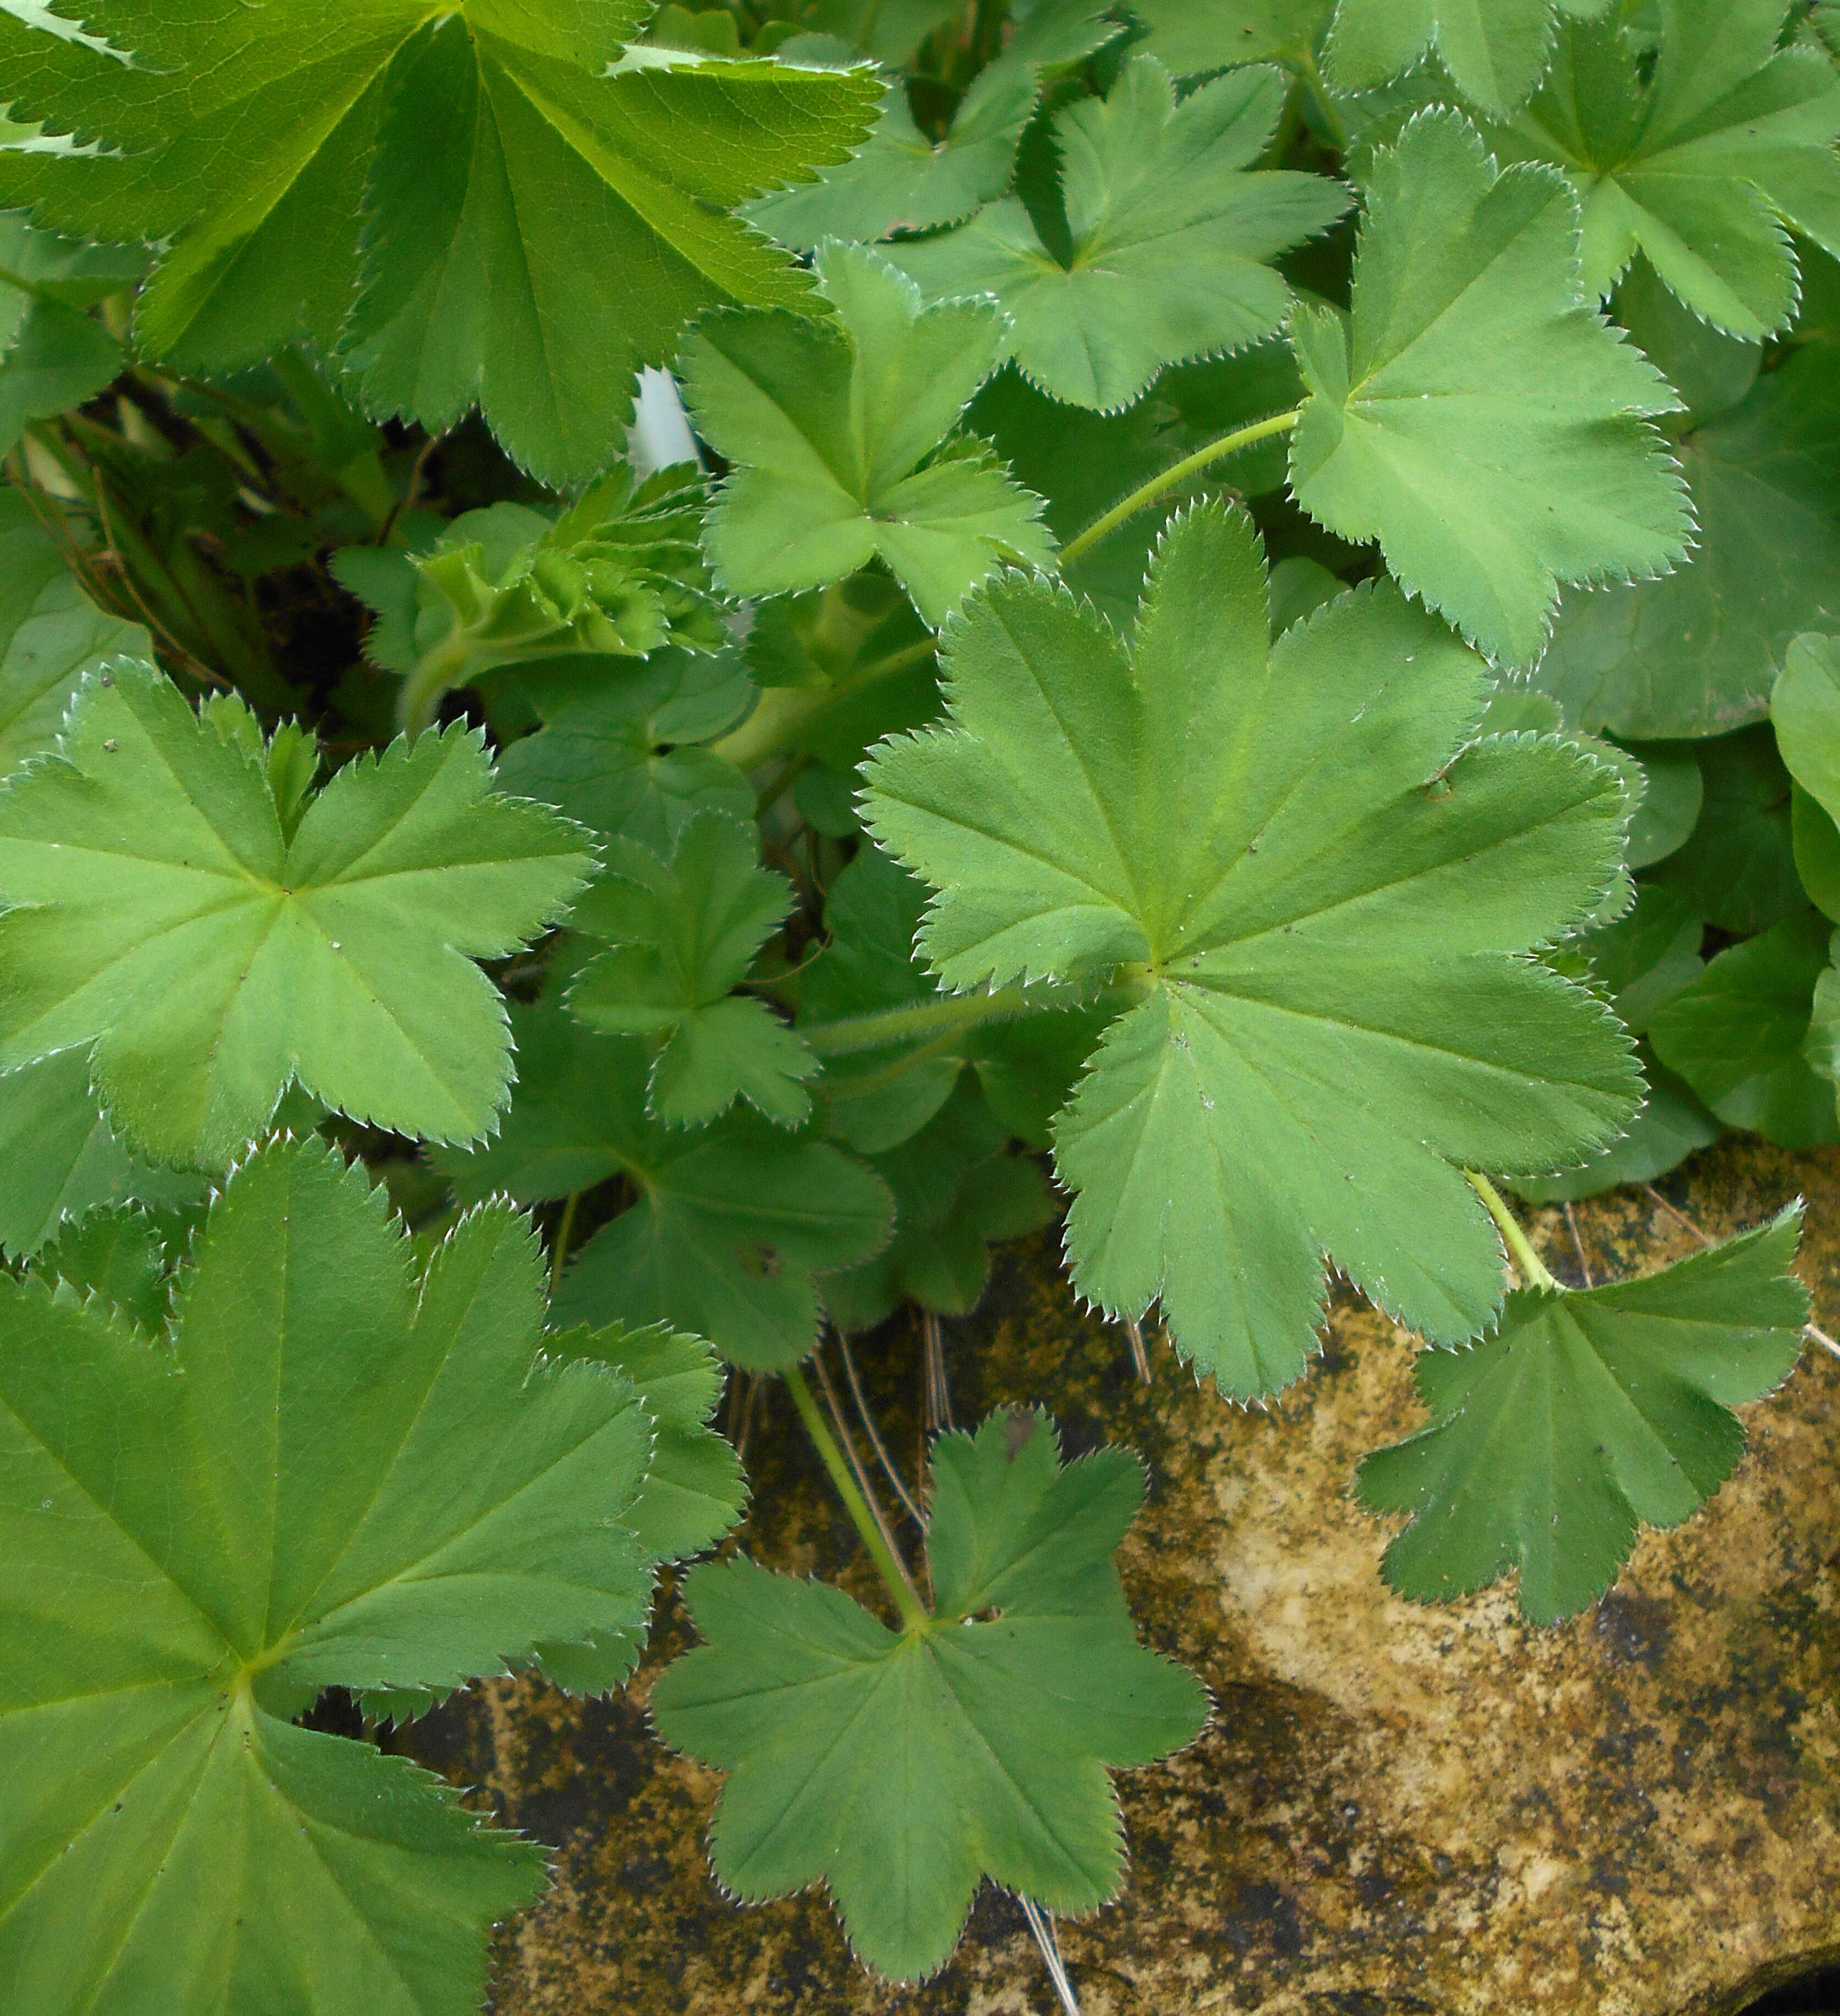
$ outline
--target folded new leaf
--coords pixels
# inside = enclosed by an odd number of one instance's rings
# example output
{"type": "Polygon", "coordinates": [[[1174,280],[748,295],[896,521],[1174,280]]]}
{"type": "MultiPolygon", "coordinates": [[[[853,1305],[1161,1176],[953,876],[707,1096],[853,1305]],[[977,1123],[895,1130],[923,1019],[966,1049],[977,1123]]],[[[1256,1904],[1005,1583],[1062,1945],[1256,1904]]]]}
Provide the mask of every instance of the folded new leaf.
{"type": "Polygon", "coordinates": [[[713,653],[729,642],[698,549],[704,489],[698,471],[682,466],[662,470],[636,486],[624,467],[604,477],[554,520],[529,506],[506,502],[460,515],[423,553],[356,545],[340,549],[331,564],[343,584],[370,604],[377,618],[366,641],[367,655],[383,668],[404,675],[398,718],[408,728],[427,725],[444,693],[502,668],[574,657],[646,657],[668,643],[713,653]]]}
{"type": "Polygon", "coordinates": [[[297,337],[344,353],[373,411],[410,414],[439,433],[476,401],[512,455],[556,486],[594,477],[620,449],[638,363],[663,362],[686,314],[717,301],[794,304],[809,286],[774,247],[726,214],[739,201],[842,158],[872,124],[881,87],[869,73],[806,70],[765,61],[613,69],[649,8],[642,0],[516,6],[474,0],[433,13],[418,0],[385,0],[355,13],[314,0],[173,10],[152,0],[94,0],[77,36],[0,16],[0,57],[14,118],[101,144],[0,157],[0,202],[34,202],[49,220],[83,234],[169,243],[140,304],[142,342],[182,370],[210,375],[261,360],[297,337]]]}
{"type": "Polygon", "coordinates": [[[449,2016],[477,2009],[484,1985],[484,1931],[542,1886],[544,1850],[479,1824],[436,1780],[365,1747],[291,1725],[325,1686],[412,1697],[643,1623],[650,1595],[649,1550],[626,1524],[646,1484],[654,1428],[634,1382],[604,1364],[538,1358],[544,1258],[527,1224],[499,1205],[466,1218],[419,1272],[365,1173],[316,1144],[269,1146],[237,1169],[214,1204],[178,1290],[170,1341],[38,1280],[0,1281],[0,1413],[6,1445],[0,1586],[0,1757],[9,1793],[0,1815],[0,1964],[13,2005],[47,2016],[111,2007],[182,2009],[270,2007],[281,1982],[290,2007],[401,2008],[449,2016]]]}
{"type": "Polygon", "coordinates": [[[989,303],[965,301],[924,311],[914,284],[868,250],[833,242],[819,252],[814,267],[837,318],[823,324],[787,313],[718,314],[704,319],[686,345],[682,365],[687,398],[700,433],[735,466],[711,516],[707,540],[720,586],[734,596],[769,596],[836,581],[879,557],[905,587],[921,617],[934,628],[972,586],[1008,560],[1045,565],[1054,544],[1039,520],[1042,502],[1015,484],[984,442],[952,434],[967,403],[1002,359],[1003,317],[989,303]]]}
{"type": "Polygon", "coordinates": [[[787,878],[759,866],[758,833],[717,815],[703,815],[685,828],[668,864],[633,843],[615,844],[603,877],[572,909],[573,927],[613,945],[582,970],[567,995],[570,1010],[590,1028],[661,1039],[648,1087],[650,1111],[672,1125],[700,1125],[715,1119],[741,1097],[779,1125],[797,1125],[809,1117],[812,1100],[802,1082],[820,1068],[805,1043],[758,998],[735,994],[763,943],[783,920],[794,899],[787,878]]]}
{"type": "Polygon", "coordinates": [[[499,995],[473,959],[507,956],[558,916],[592,866],[585,834],[540,806],[495,796],[481,736],[459,727],[356,760],[312,795],[312,745],[286,727],[266,747],[240,702],[218,701],[202,718],[158,671],[121,662],[84,684],[56,755],[16,775],[0,792],[0,1068],[13,1069],[62,1049],[92,1046],[95,1081],[110,1119],[135,1147],[174,1164],[221,1168],[264,1128],[290,1079],[356,1119],[438,1140],[476,1139],[490,1127],[510,1082],[510,1045],[499,995]]]}
{"type": "Polygon", "coordinates": [[[1044,243],[1027,206],[1014,195],[990,206],[956,231],[891,247],[891,254],[935,301],[988,293],[1012,318],[1012,352],[1020,369],[1057,400],[1109,409],[1136,401],[1165,365],[1251,345],[1280,326],[1291,296],[1273,262],[1280,254],[1327,229],[1348,207],[1345,185],[1323,175],[1254,168],[1271,140],[1285,102],[1285,79],[1275,69],[1248,69],[1203,85],[1178,103],[1172,78],[1153,57],[1130,61],[1105,100],[1081,100],[1055,120],[1071,254],[1058,257],[1044,243]]]}
{"type": "Polygon", "coordinates": [[[1301,303],[1292,313],[1291,337],[1309,393],[1293,441],[1291,481],[1299,502],[1328,529],[1353,542],[1377,538],[1392,574],[1491,656],[1518,666],[1538,659],[1561,585],[1663,574],[1686,554],[1691,523],[1681,479],[1650,418],[1680,405],[1660,372],[1600,318],[1579,288],[1577,197],[1557,170],[1526,163],[1500,171],[1462,116],[1439,110],[1420,115],[1374,160],[1348,312],[1301,303]]]}
{"type": "Polygon", "coordinates": [[[1561,1166],[1615,1134],[1640,1096],[1626,1039],[1602,1004],[1522,955],[1590,913],[1615,873],[1627,809],[1618,775],[1572,743],[1525,734],[1465,743],[1484,696],[1481,661],[1387,583],[1341,596],[1269,642],[1262,552],[1244,513],[1208,505],[1179,520],[1158,551],[1131,647],[1057,586],[1010,577],[975,599],[945,639],[949,724],[882,743],[867,766],[866,817],[876,837],[941,892],[920,932],[922,947],[949,988],[1118,975],[1143,998],[1110,1025],[1055,1130],[1057,1171],[1075,1194],[1067,1233],[1075,1286],[1114,1316],[1138,1316],[1159,1296],[1176,1342],[1236,1395],[1275,1391],[1302,1370],[1321,1310],[1325,1255],[1403,1321],[1446,1342],[1475,1334],[1500,1303],[1500,1249],[1461,1168],[1531,1174],[1561,1166]]]}
{"type": "Polygon", "coordinates": [[[1454,1353],[1426,1350],[1417,1361],[1419,1391],[1435,1419],[1413,1437],[1366,1458],[1359,1473],[1359,1495],[1372,1509],[1414,1514],[1385,1552],[1384,1572],[1395,1589],[1419,1601],[1449,1600],[1518,1571],[1520,1607],[1535,1622],[1549,1624],[1586,1607],[1611,1586],[1644,1524],[1669,1528],[1688,1518],[1732,1472],[1745,1445],[1733,1406],[1773,1391],[1795,1364],[1808,1313],[1808,1294],[1786,1271],[1795,1255],[1802,1215],[1798,1204],[1763,1226],[1651,1275],[1583,1291],[1520,1289],[1510,1296],[1499,1324],[1474,1346],[1454,1353]]]}
{"type": "Polygon", "coordinates": [[[928,1553],[934,1604],[924,1623],[896,1634],[837,1589],[769,1572],[744,1560],[696,1570],[686,1586],[687,1607],[707,1642],[668,1669],[654,1693],[654,1713],[665,1741],[729,1774],[712,1828],[712,1860],[724,1885],[753,1902],[826,1881],[857,1953],[888,1976],[911,1980],[934,1972],[950,1954],[981,1877],[990,1878],[1060,1915],[1091,1911],[1116,1894],[1123,1872],[1122,1827],[1107,1769],[1146,1765],[1192,1741],[1207,1719],[1204,1690],[1184,1669],[1138,1645],[1112,1558],[1144,1495],[1142,1467],[1127,1451],[1108,1449],[1062,1467],[1052,1428],[1041,1414],[998,1412],[976,1433],[942,1435],[934,1444],[928,1553]]]}

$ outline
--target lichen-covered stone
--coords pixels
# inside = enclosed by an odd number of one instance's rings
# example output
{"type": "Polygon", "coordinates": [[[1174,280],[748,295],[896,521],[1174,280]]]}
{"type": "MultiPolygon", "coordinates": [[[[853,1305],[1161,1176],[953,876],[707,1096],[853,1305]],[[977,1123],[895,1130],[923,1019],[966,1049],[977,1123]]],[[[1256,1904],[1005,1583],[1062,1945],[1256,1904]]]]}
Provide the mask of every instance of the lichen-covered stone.
{"type": "MultiPolygon", "coordinates": [[[[1504,1589],[1439,1610],[1392,1598],[1377,1572],[1386,1530],[1349,1496],[1358,1457],[1416,1424],[1409,1339],[1348,1297],[1338,1305],[1316,1369],[1269,1413],[1233,1409],[1154,1345],[1154,1383],[1136,1384],[1123,1336],[1079,1314],[1044,1244],[1010,1256],[981,1315],[948,1330],[960,1418],[1004,1399],[1046,1403],[1075,1449],[1107,1438],[1134,1442],[1154,1466],[1153,1497],[1123,1557],[1127,1585],[1147,1637],[1202,1673],[1218,1704],[1210,1732],[1177,1759],[1122,1780],[1134,1863],[1121,1901],[1061,1937],[1086,2016],[1723,2016],[1780,1978],[1840,1957],[1840,1905],[1832,1876],[1840,1828],[1839,1362],[1814,1346],[1787,1388],[1747,1413],[1753,1453],[1705,1514],[1676,1533],[1645,1535],[1619,1586],[1593,1611],[1550,1632],[1527,1626],[1504,1589]]],[[[452,1705],[402,1741],[559,1851],[554,1890],[501,1939],[493,2006],[500,2016],[841,2016],[898,2009],[921,2016],[1046,2011],[1051,1992],[1013,1901],[985,1889],[956,1959],[927,1988],[895,1992],[856,1969],[821,1896],[744,1910],[722,1899],[700,1849],[718,1780],[654,1744],[643,1707],[649,1677],[684,1641],[668,1604],[652,1660],[626,1697],[578,1705],[540,1687],[500,1682],[452,1705]]],[[[1840,1152],[1792,1157],[1753,1144],[1726,1144],[1666,1189],[1709,1232],[1754,1222],[1801,1190],[1810,1204],[1804,1269],[1823,1321],[1840,1311],[1840,1152]]],[[[761,1557],[804,1573],[850,1560],[852,1543],[783,1409],[762,1394],[747,1445],[758,1510],[743,1537],[761,1557]]],[[[1639,1190],[1579,1208],[1579,1226],[1599,1276],[1673,1258],[1693,1244],[1680,1223],[1639,1190]]],[[[910,1468],[918,1446],[919,1339],[899,1320],[863,1349],[865,1373],[910,1468]]],[[[1557,1211],[1539,1215],[1535,1231],[1556,1273],[1578,1278],[1568,1233],[1557,1211]]]]}

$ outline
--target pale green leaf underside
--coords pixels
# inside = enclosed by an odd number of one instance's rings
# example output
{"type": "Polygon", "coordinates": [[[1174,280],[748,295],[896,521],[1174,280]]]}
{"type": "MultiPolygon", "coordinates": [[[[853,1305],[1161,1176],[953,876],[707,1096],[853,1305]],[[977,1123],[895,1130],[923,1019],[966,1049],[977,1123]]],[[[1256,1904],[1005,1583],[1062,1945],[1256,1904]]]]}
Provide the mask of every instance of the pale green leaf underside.
{"type": "Polygon", "coordinates": [[[607,72],[646,8],[564,0],[538,9],[473,0],[448,10],[417,0],[278,0],[255,9],[218,0],[179,16],[148,0],[96,0],[83,16],[90,34],[137,56],[135,63],[0,16],[0,52],[17,118],[102,139],[113,153],[13,153],[0,160],[0,200],[35,201],[52,221],[103,237],[173,240],[142,302],[142,342],[184,370],[223,372],[302,336],[325,350],[342,344],[369,404],[444,427],[476,399],[513,456],[553,484],[586,480],[619,450],[638,363],[664,362],[684,317],[713,302],[794,302],[805,286],[781,254],[726,213],[742,200],[841,159],[871,124],[880,87],[868,73],[807,71],[764,61],[607,72]]]}
{"type": "Polygon", "coordinates": [[[0,794],[0,893],[15,906],[0,919],[0,1067],[16,1068],[56,1050],[92,1045],[95,1081],[110,1118],[136,1147],[173,1162],[219,1168],[261,1129],[290,1079],[352,1117],[437,1140],[474,1139],[488,1128],[510,1079],[509,1045],[497,992],[471,960],[508,954],[560,913],[591,865],[582,833],[538,806],[492,796],[491,769],[477,734],[451,729],[350,764],[312,801],[290,841],[261,764],[193,713],[170,682],[149,669],[122,664],[82,687],[57,757],[13,779],[0,794]]]}
{"type": "Polygon", "coordinates": [[[775,595],[838,580],[879,557],[907,591],[923,618],[934,628],[974,585],[1007,560],[1046,565],[1054,545],[1039,521],[1040,501],[1019,488],[981,442],[947,442],[967,402],[1001,358],[1001,318],[987,304],[967,302],[924,311],[913,283],[866,250],[833,243],[819,254],[816,271],[837,314],[830,326],[783,314],[723,315],[704,320],[689,340],[682,362],[687,395],[700,432],[735,466],[708,523],[708,545],[721,585],[734,596],[775,595]]]}
{"type": "Polygon", "coordinates": [[[654,1708],[665,1740],[729,1773],[712,1833],[712,1857],[722,1883],[750,1901],[827,1882],[856,1952],[880,1972],[902,1980],[931,1975],[948,1957],[983,1876],[1061,1913],[1088,1911],[1115,1894],[1123,1872],[1122,1830],[1106,1768],[1145,1764],[1193,1739],[1206,1719],[1206,1696],[1190,1675],[1137,1645],[1111,1558],[1143,1494],[1142,1469],[1126,1452],[1107,1449],[1061,1468],[1051,1431],[1039,1416],[996,1413],[978,1431],[935,1441],[929,1550],[938,1615],[925,1628],[896,1636],[839,1590],[769,1574],[744,1560],[696,1571],[686,1590],[693,1618],[708,1643],[682,1658],[658,1683],[654,1708]]]}
{"type": "Polygon", "coordinates": [[[1608,1588],[1644,1525],[1673,1527],[1692,1515],[1737,1465],[1745,1438],[1731,1407],[1771,1391],[1791,1370],[1802,1347],[1808,1294],[1786,1272],[1795,1255],[1802,1215],[1792,1206],[1771,1224],[1650,1276],[1580,1292],[1515,1291],[1500,1324],[1470,1349],[1421,1354],[1418,1385],[1435,1420],[1413,1438],[1366,1458],[1360,1471],[1359,1495],[1374,1509],[1413,1513],[1413,1522],[1388,1546],[1385,1572],[1393,1587],[1421,1601],[1449,1600],[1518,1570],[1520,1606],[1536,1623],[1550,1623],[1585,1607],[1608,1588]]]}
{"type": "Polygon", "coordinates": [[[365,1173],[317,1146],[269,1147],[243,1165],[216,1201],[181,1285],[171,1348],[34,1281],[0,1292],[0,1438],[6,1446],[0,1595],[0,1970],[33,2016],[112,2009],[326,2016],[350,2009],[450,2016],[477,2007],[487,1926],[541,1886],[541,1851],[481,1830],[437,1784],[358,1746],[287,1726],[321,1688],[440,1690],[599,1631],[637,1626],[650,1596],[644,1554],[619,1523],[644,1482],[653,1430],[631,1382],[601,1365],[532,1366],[542,1314],[542,1255],[528,1228],[499,1206],[465,1220],[419,1280],[365,1173]]]}
{"type": "Polygon", "coordinates": [[[1348,322],[1328,308],[1300,306],[1292,317],[1292,337],[1309,395],[1293,441],[1291,481],[1299,502],[1327,528],[1350,540],[1377,539],[1394,576],[1495,659],[1530,665],[1544,646],[1560,585],[1663,574],[1685,555],[1691,522],[1679,474],[1648,418],[1679,403],[1655,367],[1603,323],[1578,290],[1576,200],[1557,173],[1530,164],[1496,173],[1472,128],[1457,113],[1435,111],[1413,119],[1394,147],[1375,153],[1348,322]]]}
{"type": "Polygon", "coordinates": [[[934,301],[988,293],[1010,318],[1010,349],[1019,368],[1055,399],[1107,409],[1134,401],[1165,365],[1213,353],[1239,350],[1272,333],[1284,317],[1291,292],[1273,264],[1279,254],[1327,229],[1348,206],[1343,185],[1325,176],[1252,169],[1276,125],[1285,95],[1281,72],[1248,68],[1204,85],[1178,103],[1170,75],[1151,57],[1129,62],[1106,99],[1079,101],[1055,121],[1072,260],[1064,265],[1046,249],[1019,196],[1006,197],[953,232],[890,247],[891,256],[934,301]]]}
{"type": "Polygon", "coordinates": [[[1235,1395],[1271,1391],[1302,1370],[1320,1312],[1325,1255],[1402,1320],[1448,1341],[1475,1333],[1498,1304],[1500,1254],[1460,1168],[1538,1172],[1607,1140],[1635,1108],[1640,1089],[1622,1035],[1595,1001],[1520,956],[1587,913],[1610,881],[1627,812],[1619,779],[1574,745],[1529,735],[1490,739],[1459,755],[1482,698],[1482,666],[1446,629],[1385,585],[1343,596],[1269,643],[1261,553],[1244,517],[1206,506],[1179,522],[1158,553],[1131,650],[1059,590],[1011,578],[974,599],[946,643],[949,725],[882,744],[866,769],[870,830],[940,891],[920,942],[949,987],[1126,971],[1146,997],[1111,1026],[1055,1131],[1057,1168],[1075,1194],[1067,1236],[1075,1285],[1111,1312],[1136,1317],[1159,1296],[1176,1341],[1235,1395]]]}

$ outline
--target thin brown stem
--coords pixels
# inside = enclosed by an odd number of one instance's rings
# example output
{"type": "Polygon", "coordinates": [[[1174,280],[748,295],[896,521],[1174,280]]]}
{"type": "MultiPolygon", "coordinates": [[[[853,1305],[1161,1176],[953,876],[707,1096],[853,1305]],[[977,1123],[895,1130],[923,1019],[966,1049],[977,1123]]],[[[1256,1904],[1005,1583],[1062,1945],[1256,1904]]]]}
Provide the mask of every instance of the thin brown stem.
{"type": "Polygon", "coordinates": [[[885,1446],[865,1398],[856,1365],[846,1334],[840,1329],[836,1331],[841,1355],[858,1416],[880,1464],[899,1502],[924,1534],[927,1521],[885,1446]]]}
{"type": "Polygon", "coordinates": [[[1141,1323],[1136,1319],[1125,1318],[1125,1326],[1129,1341],[1133,1366],[1140,1382],[1147,1384],[1151,1382],[1153,1376],[1141,1323]]]}
{"type": "Polygon", "coordinates": [[[929,1309],[921,1311],[925,1420],[929,1433],[950,1429],[955,1426],[941,1325],[937,1314],[929,1309]]]}
{"type": "Polygon", "coordinates": [[[1594,1287],[1594,1280],[1586,1248],[1580,1232],[1572,1202],[1565,1200],[1562,1204],[1563,1213],[1580,1269],[1584,1287],[1588,1290],[1594,1287]]]}
{"type": "Polygon", "coordinates": [[[1709,1247],[1716,1243],[1697,1223],[1669,1201],[1651,1182],[1642,1186],[1650,1198],[1694,1237],[1701,1245],[1709,1247]]]}

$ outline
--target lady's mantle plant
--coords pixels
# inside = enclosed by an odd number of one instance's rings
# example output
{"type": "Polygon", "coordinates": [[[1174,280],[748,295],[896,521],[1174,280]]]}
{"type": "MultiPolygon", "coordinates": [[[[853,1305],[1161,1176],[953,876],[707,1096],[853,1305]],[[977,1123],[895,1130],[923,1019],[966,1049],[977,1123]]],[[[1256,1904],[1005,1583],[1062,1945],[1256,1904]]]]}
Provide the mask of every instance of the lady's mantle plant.
{"type": "Polygon", "coordinates": [[[783,1388],[884,1586],[880,1611],[728,1553],[682,1585],[700,1642],[654,1682],[661,1736],[725,1773],[712,1859],[744,1899],[826,1883],[860,1957],[900,1979],[938,1967],[986,1877],[1042,1917],[1104,1904],[1125,1866],[1111,1770],[1154,1764],[1202,1730],[1199,1684],[1137,1640],[1114,1561],[1145,1485],[1123,1450],[1069,1460],[1032,1406],[936,1436],[919,1480],[859,1461],[825,1353],[862,1403],[849,1339],[914,1305],[931,1420],[949,1424],[942,1318],[977,1305],[996,1243],[1063,1219],[1072,1285],[1142,1345],[1147,1323],[1235,1399],[1273,1395],[1308,1370],[1332,1269],[1418,1336],[1427,1426],[1361,1467],[1396,1589],[1448,1601],[1509,1575],[1538,1623],[1592,1604],[1647,1524],[1691,1517],[1742,1453],[1735,1408],[1788,1376],[1802,1341],[1795,1214],[1646,1276],[1574,1291],[1547,1270],[1511,1207],[1656,1179],[1729,1125],[1798,1147],[1840,1138],[1840,163],[1832,10],[1777,0],[1525,0],[1444,12],[1395,0],[731,0],[703,12],[634,0],[67,2],[0,16],[0,1976],[20,2016],[445,2015],[478,2005],[488,1928],[541,1889],[545,1859],[402,1760],[313,1725],[329,1687],[383,1725],[508,1670],[590,1694],[621,1686],[639,1658],[660,1570],[714,1546],[740,1515],[740,1463],[711,1424],[724,1378],[783,1388]]]}

